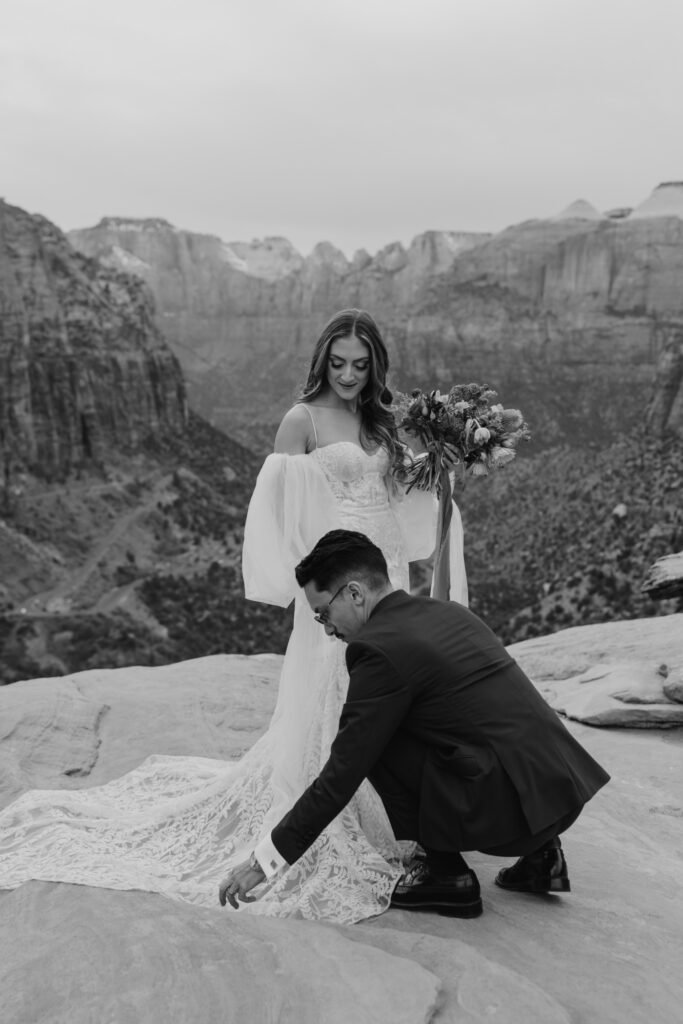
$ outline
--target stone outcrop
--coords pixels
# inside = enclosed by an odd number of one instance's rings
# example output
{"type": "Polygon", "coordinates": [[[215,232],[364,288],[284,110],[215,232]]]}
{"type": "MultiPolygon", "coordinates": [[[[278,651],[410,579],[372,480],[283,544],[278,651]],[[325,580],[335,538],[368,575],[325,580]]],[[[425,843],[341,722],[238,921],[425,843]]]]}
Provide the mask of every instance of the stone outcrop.
{"type": "Polygon", "coordinates": [[[575,219],[580,220],[598,220],[603,219],[606,215],[599,212],[595,206],[585,199],[578,199],[571,203],[552,219],[559,220],[575,219]]]}
{"type": "Polygon", "coordinates": [[[652,565],[641,588],[655,598],[660,599],[683,596],[683,551],[679,551],[661,557],[652,565]]]}
{"type": "Polygon", "coordinates": [[[654,189],[651,195],[630,212],[630,219],[639,219],[657,217],[667,217],[676,216],[683,219],[683,181],[672,181],[662,183],[654,189]]]}
{"type": "Polygon", "coordinates": [[[511,645],[509,651],[533,680],[550,705],[567,718],[592,726],[650,729],[669,729],[683,726],[683,704],[669,692],[668,683],[677,680],[683,670],[683,614],[674,614],[666,617],[625,621],[577,627],[511,645]]]}
{"type": "Polygon", "coordinates": [[[683,424],[683,327],[676,325],[669,325],[660,327],[659,333],[654,375],[655,385],[645,412],[647,425],[656,436],[661,436],[671,427],[682,433],[679,425],[683,424]]]}
{"type": "Polygon", "coordinates": [[[643,405],[664,408],[658,392],[666,390],[668,414],[659,416],[658,431],[682,431],[680,384],[675,382],[675,366],[656,369],[662,353],[673,343],[683,325],[683,295],[679,285],[683,272],[683,220],[672,217],[630,221],[532,221],[510,228],[474,249],[441,279],[425,312],[419,311],[411,321],[413,333],[422,332],[423,351],[444,375],[450,362],[465,379],[487,371],[504,395],[511,394],[536,425],[536,438],[600,444],[621,432],[642,424],[643,405]]]}
{"type": "MultiPolygon", "coordinates": [[[[642,405],[651,402],[651,427],[658,432],[683,431],[683,400],[677,362],[683,318],[683,220],[670,204],[649,217],[646,203],[637,217],[601,215],[588,204],[572,205],[557,218],[524,222],[492,236],[432,230],[416,237],[408,248],[394,242],[373,256],[361,251],[351,260],[325,242],[304,259],[284,239],[225,244],[219,238],[179,231],[164,222],[106,218],[96,227],[69,234],[80,250],[141,274],[156,296],[163,328],[187,375],[191,402],[203,415],[229,432],[252,419],[276,421],[290,402],[308,364],[313,343],[326,319],[337,309],[354,305],[369,309],[383,327],[391,352],[394,383],[405,390],[416,384],[445,387],[455,380],[488,379],[504,400],[523,407],[534,428],[535,443],[600,441],[642,422],[642,405]]],[[[660,186],[668,196],[674,186],[660,186]]]]}
{"type": "Polygon", "coordinates": [[[321,925],[308,926],[300,922],[262,921],[176,903],[144,892],[128,893],[34,882],[3,899],[3,921],[0,932],[4,1024],[33,1024],[38,1021],[70,1020],[71,1024],[90,1024],[94,1021],[187,1022],[237,1024],[277,1021],[281,1024],[386,1024],[430,1024],[440,985],[434,974],[415,963],[368,944],[352,942],[337,930],[321,925]],[[23,975],[28,950],[40,965],[31,983],[16,984],[23,975]]]}
{"type": "MultiPolygon", "coordinates": [[[[0,894],[0,984],[3,994],[3,1024],[27,1024],[46,1019],[171,1021],[264,1021],[377,1024],[428,1021],[432,1024],[565,1024],[580,1020],[612,1024],[646,1024],[678,1018],[683,992],[679,962],[683,896],[679,879],[683,818],[680,777],[683,730],[598,729],[570,720],[567,726],[613,777],[563,838],[572,884],[571,894],[538,898],[507,892],[492,884],[502,859],[467,853],[481,881],[485,911],[477,921],[452,920],[435,914],[394,910],[352,927],[268,919],[170,901],[157,894],[93,889],[42,881],[0,894]]],[[[88,671],[60,679],[35,679],[0,688],[0,807],[28,788],[81,788],[105,783],[154,753],[228,758],[241,755],[261,735],[274,706],[281,658],[270,655],[248,657],[221,655],[162,667],[88,671]]],[[[680,615],[572,629],[510,648],[544,693],[579,675],[611,667],[667,663],[672,680],[683,657],[680,615]]]]}
{"type": "Polygon", "coordinates": [[[79,465],[103,462],[114,453],[137,450],[151,434],[183,431],[187,414],[185,388],[179,363],[167,346],[156,323],[152,297],[140,277],[105,266],[75,250],[62,232],[47,220],[0,201],[0,482],[10,487],[15,474],[26,469],[46,478],[60,478],[79,465]]]}

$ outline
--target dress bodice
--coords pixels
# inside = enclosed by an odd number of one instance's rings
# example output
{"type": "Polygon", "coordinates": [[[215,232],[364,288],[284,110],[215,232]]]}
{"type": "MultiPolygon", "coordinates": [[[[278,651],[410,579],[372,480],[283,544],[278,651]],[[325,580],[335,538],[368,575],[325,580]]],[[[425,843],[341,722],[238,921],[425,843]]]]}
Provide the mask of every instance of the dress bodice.
{"type": "Polygon", "coordinates": [[[339,525],[343,528],[364,533],[381,548],[387,562],[390,578],[395,587],[404,587],[408,585],[407,567],[400,527],[390,503],[386,477],[389,470],[390,461],[386,448],[380,447],[370,454],[353,441],[339,441],[313,450],[309,457],[315,458],[325,477],[336,502],[339,525]]]}
{"type": "Polygon", "coordinates": [[[317,460],[337,501],[342,505],[351,505],[357,508],[386,507],[388,503],[388,492],[385,478],[389,468],[389,455],[382,446],[372,453],[366,451],[353,441],[339,441],[313,450],[310,456],[317,460]]]}

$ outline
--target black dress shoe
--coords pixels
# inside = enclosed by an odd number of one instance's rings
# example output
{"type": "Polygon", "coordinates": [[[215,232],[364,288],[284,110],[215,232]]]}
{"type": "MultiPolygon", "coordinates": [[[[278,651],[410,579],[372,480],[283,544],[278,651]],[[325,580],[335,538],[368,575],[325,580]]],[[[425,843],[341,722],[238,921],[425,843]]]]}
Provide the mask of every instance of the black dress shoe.
{"type": "Polygon", "coordinates": [[[470,870],[464,874],[454,876],[434,875],[423,859],[413,861],[408,871],[397,885],[391,899],[391,907],[409,910],[435,910],[442,915],[465,918],[477,917],[483,912],[479,882],[474,872],[470,870]]]}
{"type": "Polygon", "coordinates": [[[559,839],[555,839],[540,851],[520,858],[512,867],[501,869],[494,882],[501,887],[512,891],[532,893],[570,892],[570,885],[566,861],[560,845],[559,839]]]}

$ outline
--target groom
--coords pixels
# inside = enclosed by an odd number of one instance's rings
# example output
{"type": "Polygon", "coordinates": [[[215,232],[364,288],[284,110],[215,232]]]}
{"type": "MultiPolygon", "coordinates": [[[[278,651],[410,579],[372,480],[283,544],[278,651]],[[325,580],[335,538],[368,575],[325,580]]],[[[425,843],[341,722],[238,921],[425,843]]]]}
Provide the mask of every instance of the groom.
{"type": "Polygon", "coordinates": [[[383,801],[397,839],[416,840],[426,855],[415,860],[395,891],[390,905],[406,909],[431,908],[452,916],[475,917],[483,911],[478,880],[461,853],[473,849],[495,855],[520,857],[514,865],[499,871],[495,883],[506,889],[531,893],[566,892],[571,888],[559,835],[575,821],[584,805],[610,778],[575,740],[487,626],[463,606],[410,595],[391,586],[383,553],[365,535],[341,529],[326,534],[294,570],[317,620],[329,634],[345,641],[350,684],[330,756],[317,778],[245,863],[235,868],[219,887],[219,902],[251,901],[250,890],[297,860],[344,807],[367,777],[383,801]]]}

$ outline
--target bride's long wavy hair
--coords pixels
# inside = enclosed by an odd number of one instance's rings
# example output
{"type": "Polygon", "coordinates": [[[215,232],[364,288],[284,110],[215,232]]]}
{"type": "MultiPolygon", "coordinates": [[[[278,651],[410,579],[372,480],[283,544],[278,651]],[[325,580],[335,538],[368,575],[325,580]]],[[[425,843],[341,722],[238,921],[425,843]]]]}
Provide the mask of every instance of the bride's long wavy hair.
{"type": "Polygon", "coordinates": [[[353,336],[367,347],[370,358],[370,372],[368,381],[360,394],[361,427],[360,436],[363,449],[370,450],[382,445],[388,451],[391,467],[398,469],[403,463],[402,447],[399,441],[394,417],[390,409],[393,397],[386,383],[389,364],[388,353],[377,324],[368,312],[357,309],[346,309],[336,313],[325,326],[314,348],[307,379],[298,397],[299,402],[309,402],[318,396],[327,386],[327,369],[331,345],[337,339],[353,336]]]}

